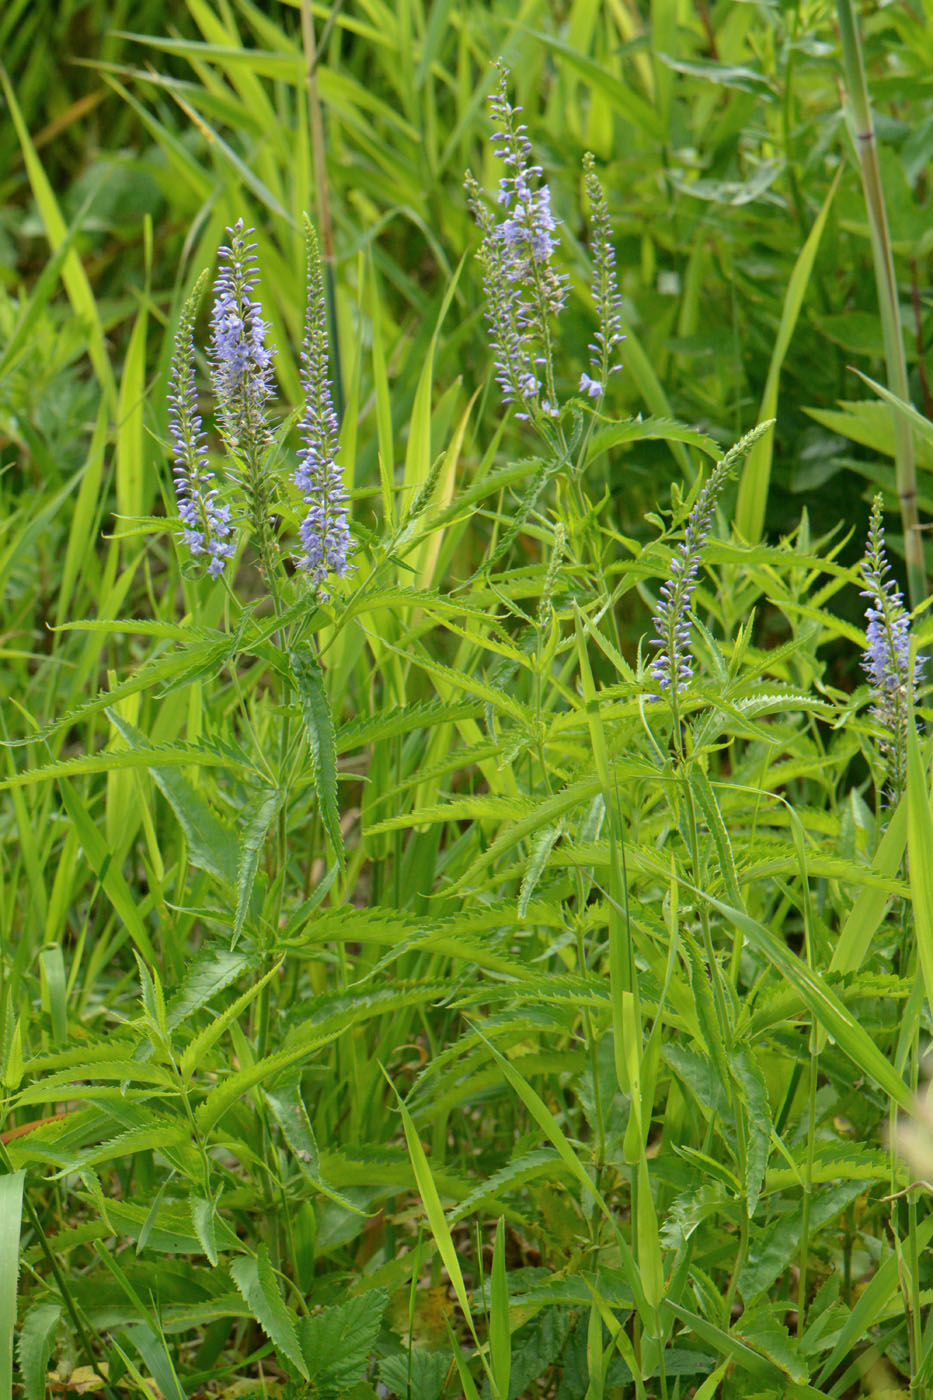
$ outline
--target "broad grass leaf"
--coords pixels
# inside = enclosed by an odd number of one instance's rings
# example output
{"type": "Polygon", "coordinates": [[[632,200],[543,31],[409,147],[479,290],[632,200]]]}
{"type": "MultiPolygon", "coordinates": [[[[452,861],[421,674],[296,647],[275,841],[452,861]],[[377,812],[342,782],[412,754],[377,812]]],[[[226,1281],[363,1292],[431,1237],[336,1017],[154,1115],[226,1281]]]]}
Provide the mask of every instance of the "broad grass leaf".
{"type": "MultiPolygon", "coordinates": [[[[167,1400],[187,1400],[187,1394],[180,1382],[164,1335],[153,1326],[141,1324],[116,1334],[135,1348],[156,1385],[160,1396],[167,1400]]],[[[145,1378],[137,1374],[137,1384],[141,1379],[145,1384],[145,1378]]]]}
{"type": "Polygon", "coordinates": [[[13,1341],[17,1310],[17,1290],[19,1263],[19,1248],[25,1171],[20,1170],[0,1176],[0,1395],[5,1397],[13,1394],[13,1341]]]}
{"type": "Polygon", "coordinates": [[[298,1339],[293,1318],[282,1300],[266,1247],[260,1244],[256,1257],[241,1256],[230,1263],[229,1271],[237,1288],[249,1306],[258,1322],[282,1356],[286,1358],[305,1381],[310,1381],[311,1373],[298,1339]]]}
{"type": "MultiPolygon", "coordinates": [[[[146,764],[150,774],[174,812],[185,835],[188,848],[188,857],[192,864],[213,876],[231,889],[235,888],[238,867],[239,849],[235,833],[214,811],[201,794],[183,775],[172,768],[163,766],[154,754],[154,761],[146,764]]],[[[112,710],[109,717],[133,751],[139,749],[142,736],[112,710]]],[[[215,761],[228,765],[233,761],[224,754],[215,761]]]]}
{"type": "Polygon", "coordinates": [[[397,1101],[417,1186],[437,1249],[446,1269],[459,1304],[475,1342],[479,1344],[456,1248],[447,1223],[436,1184],[425,1152],[410,1114],[403,1101],[395,1089],[397,1101]]]}
{"type": "MultiPolygon", "coordinates": [[[[891,899],[889,890],[875,886],[866,886],[859,893],[844,923],[829,964],[830,971],[844,973],[855,971],[861,966],[868,953],[873,936],[877,932],[891,899]]],[[[899,873],[908,835],[908,810],[910,798],[901,800],[889,818],[887,827],[875,853],[871,868],[875,874],[887,880],[894,880],[899,873]]]]}
{"type": "MultiPolygon", "coordinates": [[[[810,283],[813,266],[840,177],[841,171],[836,174],[822,207],[799,254],[788,283],[758,416],[759,421],[773,419],[777,411],[779,379],[795,327],[810,283]]],[[[736,507],[736,528],[747,541],[755,543],[762,533],[769,490],[773,449],[773,427],[764,438],[753,446],[743,469],[736,507]]]]}
{"type": "Polygon", "coordinates": [[[666,1299],[661,1311],[668,1310],[703,1342],[713,1349],[714,1354],[725,1358],[756,1377],[781,1383],[781,1371],[771,1359],[764,1356],[733,1332],[726,1332],[699,1314],[688,1309],[679,1303],[666,1299]]]}
{"type": "Polygon", "coordinates": [[[493,1251],[489,1321],[489,1349],[494,1393],[501,1397],[508,1397],[512,1355],[512,1332],[510,1320],[509,1290],[505,1252],[505,1220],[500,1216],[497,1226],[493,1251]]]}
{"type": "MultiPolygon", "coordinates": [[[[110,356],[99,312],[90,283],[78,253],[72,247],[65,255],[61,269],[62,280],[75,314],[86,324],[89,336],[88,353],[107,402],[114,407],[116,402],[116,391],[110,356]]],[[[53,253],[68,239],[68,229],[62,217],[57,200],[26,126],[15,93],[1,67],[0,80],[20,143],[29,181],[53,253]]]]}
{"type": "Polygon", "coordinates": [[[915,728],[911,724],[908,739],[907,819],[908,825],[909,873],[919,963],[928,1003],[933,1009],[933,813],[919,740],[915,728]]]}

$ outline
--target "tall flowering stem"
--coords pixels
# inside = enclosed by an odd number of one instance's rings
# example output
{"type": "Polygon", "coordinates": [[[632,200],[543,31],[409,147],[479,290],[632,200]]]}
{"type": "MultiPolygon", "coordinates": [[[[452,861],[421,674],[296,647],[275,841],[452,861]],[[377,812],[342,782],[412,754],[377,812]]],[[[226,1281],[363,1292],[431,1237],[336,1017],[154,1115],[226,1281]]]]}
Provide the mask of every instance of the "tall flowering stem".
{"type": "Polygon", "coordinates": [[[611,224],[604,190],[596,173],[593,154],[587,152],[584,157],[584,180],[590,211],[590,239],[593,262],[593,298],[600,324],[589,347],[592,376],[585,372],[581,375],[580,390],[592,397],[602,397],[606,390],[610,374],[622,367],[620,363],[613,363],[615,347],[625,338],[622,332],[621,309],[614,250],[611,239],[611,224]]]}
{"type": "Polygon", "coordinates": [[[887,795],[894,806],[905,791],[908,728],[926,658],[918,656],[912,667],[910,653],[910,619],[901,593],[891,573],[887,556],[882,515],[882,498],[879,492],[873,500],[865,555],[860,565],[865,587],[861,594],[870,600],[866,611],[868,644],[862,662],[874,699],[872,714],[880,729],[879,747],[886,762],[888,778],[887,795]]]}
{"type": "Polygon", "coordinates": [[[551,193],[540,166],[533,163],[525,124],[518,120],[521,108],[512,106],[508,94],[509,70],[501,63],[499,81],[489,103],[497,129],[493,136],[495,155],[504,162],[506,172],[500,179],[497,199],[505,217],[497,221],[485,207],[477,182],[468,171],[466,183],[470,205],[482,235],[481,259],[484,265],[487,308],[499,382],[505,401],[521,404],[521,417],[556,416],[557,408],[551,323],[561,312],[568,293],[568,279],[553,266],[552,258],[557,246],[556,221],[551,208],[551,193]]]}
{"type": "Polygon", "coordinates": [[[309,508],[300,528],[302,550],[298,563],[321,586],[329,573],[343,576],[351,572],[351,540],[348,524],[348,494],[336,458],[339,448],[339,432],[330,383],[326,304],[322,263],[316,235],[310,222],[306,219],[307,261],[307,304],[301,356],[301,378],[306,400],[300,423],[302,445],[293,479],[309,508]]]}
{"type": "MultiPolygon", "coordinates": [[[[691,604],[704,551],[709,535],[717,502],[723,485],[757,440],[773,424],[769,419],[744,436],[718,463],[698,495],[685,524],[683,536],[672,557],[669,578],[661,587],[659,601],[655,610],[655,635],[650,639],[657,652],[649,670],[660,690],[670,696],[676,720],[678,709],[678,698],[693,678],[691,604]]],[[[676,740],[679,744],[679,724],[675,723],[676,740]]]]}
{"type": "Polygon", "coordinates": [[[182,539],[195,557],[206,554],[209,558],[208,572],[213,578],[222,573],[226,560],[232,556],[235,545],[230,508],[219,501],[217,489],[211,486],[214,476],[209,466],[205,434],[197,407],[193,327],[207,276],[203,273],[183,308],[175,336],[168,396],[170,432],[173,444],[173,475],[179,516],[183,524],[182,539]]]}

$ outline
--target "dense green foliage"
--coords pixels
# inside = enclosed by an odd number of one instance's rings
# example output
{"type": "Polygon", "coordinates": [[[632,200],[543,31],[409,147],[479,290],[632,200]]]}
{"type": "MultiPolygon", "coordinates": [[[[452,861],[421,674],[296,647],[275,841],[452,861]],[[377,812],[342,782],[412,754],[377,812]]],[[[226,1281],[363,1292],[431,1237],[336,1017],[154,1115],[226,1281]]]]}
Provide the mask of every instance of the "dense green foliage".
{"type": "MultiPolygon", "coordinates": [[[[894,384],[854,122],[847,123],[835,5],[728,0],[497,0],[492,6],[419,0],[325,6],[231,0],[32,6],[13,0],[0,19],[6,111],[0,134],[0,589],[3,597],[0,788],[0,1396],[73,1395],[601,1399],[933,1395],[932,1153],[917,1109],[933,1001],[933,813],[922,708],[903,743],[905,795],[887,785],[885,748],[858,662],[865,645],[862,557],[872,495],[883,490],[898,572],[902,433],[916,456],[921,517],[933,508],[931,402],[923,364],[932,324],[927,171],[933,139],[929,6],[867,5],[861,20],[914,416],[908,428],[879,385],[894,384]],[[359,569],[319,601],[292,569],[274,608],[250,547],[217,583],[176,548],[165,385],[180,308],[238,216],[257,226],[263,302],[276,344],[281,419],[298,403],[307,210],[327,252],[341,437],[359,569]],[[562,455],[502,407],[493,376],[464,170],[492,192],[498,179],[486,104],[502,56],[553,193],[571,296],[559,323],[562,455]],[[704,481],[737,439],[773,419],[737,456],[698,575],[694,682],[676,701],[652,699],[652,613],[704,481]],[[594,325],[581,160],[591,150],[608,196],[622,294],[623,366],[596,410],[574,397],[594,325]]],[[[299,499],[281,506],[284,537],[302,516],[299,499]]]]}

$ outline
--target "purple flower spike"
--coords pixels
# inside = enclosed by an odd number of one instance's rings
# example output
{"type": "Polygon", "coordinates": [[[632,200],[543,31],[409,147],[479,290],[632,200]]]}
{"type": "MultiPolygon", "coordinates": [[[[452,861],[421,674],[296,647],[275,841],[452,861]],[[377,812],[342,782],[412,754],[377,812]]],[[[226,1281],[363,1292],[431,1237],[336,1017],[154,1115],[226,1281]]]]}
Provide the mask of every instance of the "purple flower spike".
{"type": "Polygon", "coordinates": [[[506,173],[500,180],[497,200],[504,216],[499,222],[485,205],[479,185],[468,171],[466,179],[467,199],[482,236],[479,258],[483,266],[487,318],[496,371],[504,402],[518,405],[520,420],[539,414],[553,418],[558,412],[554,384],[550,323],[561,311],[568,293],[568,281],[550,263],[557,247],[556,222],[551,205],[551,193],[540,166],[531,163],[531,144],[518,117],[521,109],[511,105],[508,95],[508,70],[500,63],[500,80],[489,101],[497,129],[493,137],[495,155],[504,162],[506,173]]]}
{"type": "MultiPolygon", "coordinates": [[[[738,463],[743,460],[758,439],[773,426],[773,420],[767,420],[740,439],[717,464],[698,496],[687,518],[682,539],[671,558],[670,577],[661,587],[659,600],[655,610],[655,634],[650,641],[658,651],[650,666],[651,674],[661,690],[676,696],[686,689],[693,677],[693,660],[690,649],[691,631],[690,608],[704,549],[710,533],[716,505],[723,485],[738,463]]],[[[661,695],[652,695],[648,699],[659,700],[661,695]]]]}
{"type": "Polygon", "coordinates": [[[254,245],[246,241],[255,230],[245,228],[241,217],[233,228],[227,228],[231,243],[218,249],[222,266],[215,282],[210,355],[213,387],[222,431],[230,449],[244,456],[268,443],[270,435],[266,419],[266,406],[273,392],[272,378],[273,350],[265,343],[269,327],[262,317],[262,307],[253,297],[258,278],[254,245]]]}
{"type": "Polygon", "coordinates": [[[500,181],[498,200],[508,216],[496,230],[496,235],[505,245],[506,276],[528,290],[532,320],[539,332],[544,332],[549,317],[560,314],[568,293],[568,279],[550,266],[550,260],[557,246],[556,223],[551,206],[551,193],[540,166],[530,163],[531,144],[527,137],[525,124],[516,120],[522,108],[511,106],[508,94],[509,70],[501,63],[499,85],[490,97],[490,108],[498,129],[494,135],[495,153],[505,164],[507,173],[500,181]]]}
{"type": "Polygon", "coordinates": [[[329,572],[343,577],[352,571],[350,556],[351,540],[348,524],[348,496],[336,458],[339,449],[338,426],[331,395],[326,306],[321,258],[313,228],[306,222],[308,257],[307,309],[301,355],[301,377],[305,395],[305,405],[300,424],[302,446],[293,480],[310,508],[299,529],[303,552],[298,561],[317,584],[321,584],[329,572]]]}
{"type": "Polygon", "coordinates": [[[874,699],[872,714],[883,731],[879,744],[888,766],[890,796],[896,802],[906,787],[906,749],[911,707],[915,703],[917,683],[921,681],[926,658],[918,655],[914,669],[910,660],[910,620],[887,558],[882,515],[882,498],[879,492],[873,499],[866,551],[860,567],[866,587],[861,594],[870,600],[866,611],[868,644],[862,662],[874,699]]]}
{"type": "Polygon", "coordinates": [[[201,416],[197,413],[194,360],[193,325],[206,278],[203,274],[183,309],[175,337],[168,396],[170,431],[174,447],[173,472],[179,515],[184,527],[182,536],[193,556],[210,555],[208,571],[213,578],[222,573],[226,561],[234,552],[230,508],[220,503],[216,489],[208,485],[212,480],[201,416]]]}
{"type": "Polygon", "coordinates": [[[698,497],[688,519],[683,538],[671,559],[671,578],[662,585],[655,613],[656,632],[650,641],[659,651],[649,668],[660,689],[679,693],[686,689],[693,676],[693,665],[690,651],[691,629],[689,617],[691,603],[704,547],[711,527],[713,513],[721,484],[714,473],[698,497]]]}
{"type": "Polygon", "coordinates": [[[584,155],[585,184],[590,208],[591,242],[594,269],[593,297],[599,321],[599,327],[590,346],[590,363],[597,377],[582,376],[580,388],[594,398],[605,392],[609,375],[623,366],[611,363],[615,348],[625,338],[621,329],[621,298],[619,293],[609,213],[604,191],[595,171],[595,162],[591,153],[584,155]]]}

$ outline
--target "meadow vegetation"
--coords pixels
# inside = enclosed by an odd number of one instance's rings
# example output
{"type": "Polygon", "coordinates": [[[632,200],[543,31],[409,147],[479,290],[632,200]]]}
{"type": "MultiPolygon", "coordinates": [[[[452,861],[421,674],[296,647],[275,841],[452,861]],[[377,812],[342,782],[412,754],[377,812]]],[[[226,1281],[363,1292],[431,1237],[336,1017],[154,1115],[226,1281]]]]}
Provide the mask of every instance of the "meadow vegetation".
{"type": "Polygon", "coordinates": [[[8,3],[0,17],[0,597],[0,1397],[267,1397],[288,1400],[762,1400],[933,1396],[933,1118],[926,1092],[933,998],[933,838],[924,654],[932,651],[924,522],[933,518],[931,401],[925,362],[933,328],[928,166],[933,148],[930,5],[777,0],[203,1],[8,3]]]}

